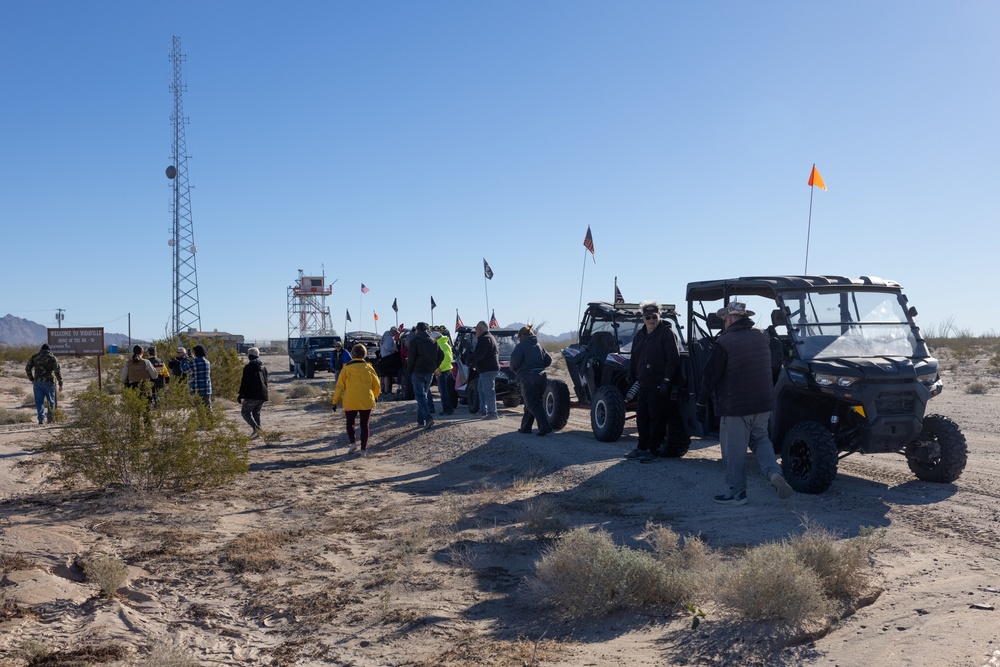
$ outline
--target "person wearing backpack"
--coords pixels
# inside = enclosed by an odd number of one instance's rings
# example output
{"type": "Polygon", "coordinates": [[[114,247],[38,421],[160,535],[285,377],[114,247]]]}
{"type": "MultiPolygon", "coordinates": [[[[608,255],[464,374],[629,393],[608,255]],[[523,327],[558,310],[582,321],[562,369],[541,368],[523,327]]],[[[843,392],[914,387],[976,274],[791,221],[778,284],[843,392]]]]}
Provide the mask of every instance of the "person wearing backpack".
{"type": "Polygon", "coordinates": [[[147,359],[157,372],[157,377],[153,381],[152,401],[154,405],[158,405],[158,394],[165,386],[169,381],[170,376],[169,371],[165,363],[156,356],[156,351],[154,346],[149,346],[146,351],[147,359]]]}

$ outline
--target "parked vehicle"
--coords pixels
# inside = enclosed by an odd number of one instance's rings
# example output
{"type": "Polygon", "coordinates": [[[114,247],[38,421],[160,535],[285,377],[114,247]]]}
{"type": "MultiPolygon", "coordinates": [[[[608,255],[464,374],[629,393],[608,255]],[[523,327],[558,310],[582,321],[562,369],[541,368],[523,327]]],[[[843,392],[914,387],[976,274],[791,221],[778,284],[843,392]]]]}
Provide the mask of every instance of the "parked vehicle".
{"type": "MultiPolygon", "coordinates": [[[[637,331],[644,326],[640,304],[590,302],[582,318],[577,342],[562,350],[579,406],[590,409],[592,431],[597,439],[604,442],[617,441],[623,433],[626,420],[634,417],[635,399],[639,388],[627,378],[632,341],[637,331]]],[[[542,400],[550,423],[557,429],[565,426],[571,405],[568,386],[560,380],[550,380],[542,400]]],[[[659,448],[660,455],[675,457],[683,456],[689,449],[690,435],[674,430],[667,433],[664,445],[659,448]]],[[[669,323],[676,336],[681,357],[681,380],[686,362],[686,349],[674,305],[661,305],[660,318],[669,323]]],[[[672,400],[677,401],[684,393],[682,381],[675,389],[672,400]]]]}
{"type": "Polygon", "coordinates": [[[694,282],[687,285],[689,352],[687,395],[681,403],[689,432],[700,434],[717,434],[719,421],[710,402],[704,423],[695,417],[695,398],[703,380],[702,368],[723,326],[715,312],[733,299],[747,303],[758,325],[764,320],[772,342],[772,361],[776,407],[771,418],[771,436],[787,481],[797,492],[820,493],[828,489],[836,476],[839,459],[852,453],[898,453],[905,456],[910,469],[920,480],[948,483],[958,479],[967,464],[967,441],[956,423],[947,417],[926,413],[928,401],[942,392],[938,361],[931,356],[914,318],[917,314],[897,282],[866,276],[855,279],[837,276],[771,276],[694,282]]]}
{"type": "Polygon", "coordinates": [[[307,378],[313,378],[316,370],[329,371],[329,358],[336,343],[342,340],[339,335],[311,335],[303,337],[288,338],[289,371],[294,372],[296,363],[300,364],[307,378]]]}
{"type": "MultiPolygon", "coordinates": [[[[455,387],[459,403],[468,405],[470,412],[475,413],[479,412],[478,372],[469,364],[478,339],[474,327],[462,326],[455,331],[454,348],[455,387]]],[[[497,339],[500,369],[495,382],[497,399],[502,401],[506,407],[518,407],[522,399],[515,376],[510,370],[510,358],[514,348],[518,342],[517,329],[507,328],[496,328],[489,331],[497,339]]]]}

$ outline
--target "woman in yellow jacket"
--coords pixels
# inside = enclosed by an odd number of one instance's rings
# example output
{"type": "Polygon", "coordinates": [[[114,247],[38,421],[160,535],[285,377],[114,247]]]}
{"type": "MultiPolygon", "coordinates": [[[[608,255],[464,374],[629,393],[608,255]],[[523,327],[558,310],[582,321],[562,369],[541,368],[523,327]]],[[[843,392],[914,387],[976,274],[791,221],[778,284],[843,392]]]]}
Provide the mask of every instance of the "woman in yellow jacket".
{"type": "Polygon", "coordinates": [[[344,365],[338,377],[332,401],[332,408],[335,412],[338,404],[342,401],[346,423],[346,428],[350,443],[348,454],[352,454],[357,451],[355,425],[356,417],[360,415],[361,456],[366,456],[370,430],[369,426],[370,416],[380,392],[380,380],[374,368],[366,360],[367,350],[363,344],[358,343],[351,350],[352,360],[344,365]]]}

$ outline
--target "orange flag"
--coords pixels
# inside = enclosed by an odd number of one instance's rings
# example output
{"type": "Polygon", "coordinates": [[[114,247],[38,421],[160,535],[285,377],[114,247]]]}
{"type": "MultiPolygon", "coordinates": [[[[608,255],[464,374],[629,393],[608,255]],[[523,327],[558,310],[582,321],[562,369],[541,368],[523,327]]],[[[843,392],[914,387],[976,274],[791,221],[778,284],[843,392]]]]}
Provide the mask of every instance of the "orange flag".
{"type": "Polygon", "coordinates": [[[807,185],[812,186],[818,187],[826,192],[827,189],[823,180],[814,163],[808,180],[807,185]]]}

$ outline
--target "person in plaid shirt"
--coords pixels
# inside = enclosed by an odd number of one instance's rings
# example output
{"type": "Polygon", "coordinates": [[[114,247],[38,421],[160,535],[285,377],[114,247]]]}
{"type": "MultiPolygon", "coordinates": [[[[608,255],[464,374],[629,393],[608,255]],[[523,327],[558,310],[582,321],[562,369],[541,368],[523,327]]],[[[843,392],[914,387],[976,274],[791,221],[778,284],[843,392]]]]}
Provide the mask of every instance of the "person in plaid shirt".
{"type": "Polygon", "coordinates": [[[196,345],[193,349],[195,357],[190,362],[190,368],[188,378],[191,392],[199,395],[208,407],[211,408],[212,400],[212,389],[210,372],[211,366],[209,361],[206,357],[206,351],[203,345],[196,345]]]}

